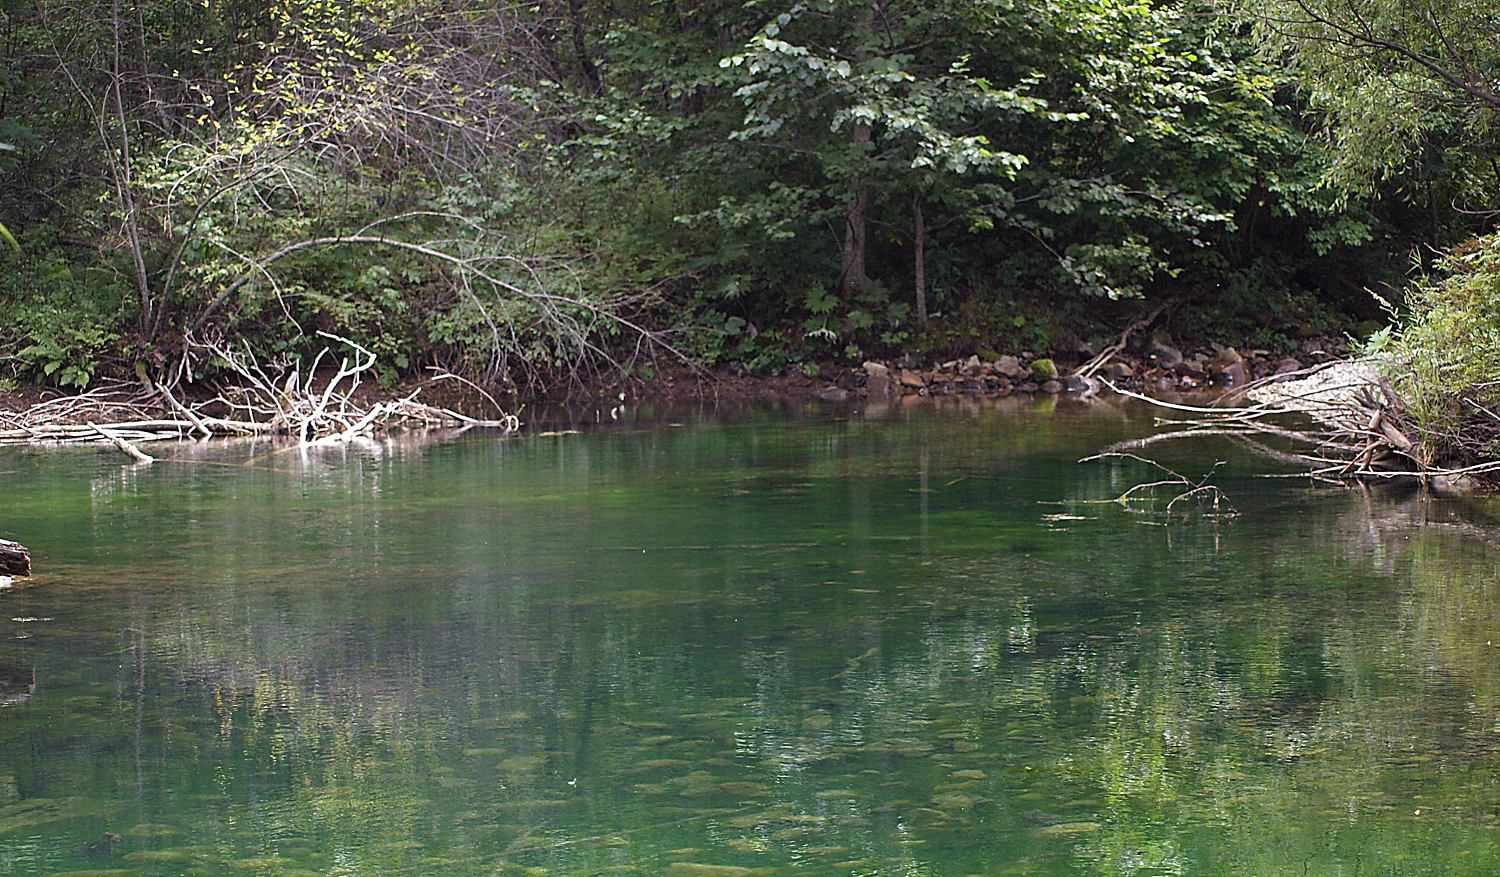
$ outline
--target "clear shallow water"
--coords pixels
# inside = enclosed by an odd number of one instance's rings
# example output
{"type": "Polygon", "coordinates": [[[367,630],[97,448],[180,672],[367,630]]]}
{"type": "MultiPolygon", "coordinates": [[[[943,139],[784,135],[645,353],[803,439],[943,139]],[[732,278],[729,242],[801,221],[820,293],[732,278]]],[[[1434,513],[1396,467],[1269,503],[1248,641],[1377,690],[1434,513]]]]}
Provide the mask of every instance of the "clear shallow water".
{"type": "Polygon", "coordinates": [[[831,409],[742,411],[718,420],[646,410],[631,424],[562,436],[470,437],[306,454],[259,445],[188,447],[144,470],[91,450],[0,455],[0,534],[32,546],[39,576],[0,594],[0,697],[31,695],[0,710],[0,874],[631,875],[714,877],[762,875],[1493,874],[1500,868],[1500,555],[1486,506],[1249,478],[1252,461],[1228,444],[1179,449],[1173,459],[1195,475],[1214,458],[1240,518],[1171,524],[1099,504],[1151,473],[1077,458],[1152,428],[1149,417],[1108,406],[1012,406],[851,414],[831,409]]]}

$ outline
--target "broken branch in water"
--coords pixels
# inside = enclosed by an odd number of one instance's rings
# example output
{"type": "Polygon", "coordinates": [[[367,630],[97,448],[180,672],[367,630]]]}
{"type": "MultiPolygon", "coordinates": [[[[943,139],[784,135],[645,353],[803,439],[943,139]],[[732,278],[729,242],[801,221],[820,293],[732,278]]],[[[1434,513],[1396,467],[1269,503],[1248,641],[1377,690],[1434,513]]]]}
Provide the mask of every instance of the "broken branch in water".
{"type": "Polygon", "coordinates": [[[137,447],[121,436],[93,423],[86,424],[100,436],[109,441],[125,454],[140,463],[149,464],[154,462],[154,458],[146,454],[137,447]]]}
{"type": "Polygon", "coordinates": [[[1130,511],[1140,512],[1130,504],[1137,494],[1154,494],[1158,488],[1167,487],[1182,488],[1165,505],[1163,512],[1169,516],[1178,504],[1202,498],[1211,504],[1213,510],[1207,514],[1211,517],[1234,517],[1237,513],[1222,490],[1208,481],[1223,462],[1217,460],[1201,478],[1194,480],[1171,469],[1155,460],[1125,451],[1107,451],[1083,459],[1078,462],[1088,462],[1106,459],[1128,459],[1148,465],[1165,474],[1166,478],[1134,485],[1112,500],[1099,500],[1093,502],[1118,504],[1130,511]]]}

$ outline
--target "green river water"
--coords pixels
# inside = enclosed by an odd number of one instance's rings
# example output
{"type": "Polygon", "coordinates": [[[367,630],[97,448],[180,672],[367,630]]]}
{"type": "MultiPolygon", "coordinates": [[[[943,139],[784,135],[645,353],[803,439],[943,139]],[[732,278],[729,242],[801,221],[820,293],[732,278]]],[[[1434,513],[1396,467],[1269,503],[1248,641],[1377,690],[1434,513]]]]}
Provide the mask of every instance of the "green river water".
{"type": "Polygon", "coordinates": [[[564,435],[414,437],[364,448],[291,451],[264,444],[159,445],[149,468],[99,449],[12,450],[0,455],[0,535],[30,545],[38,572],[0,596],[0,875],[667,875],[1492,875],[1500,872],[1500,561],[1490,504],[1253,477],[1258,462],[1230,443],[1152,450],[1194,475],[1223,458],[1217,480],[1240,513],[1234,520],[1133,514],[1099,501],[1152,476],[1137,465],[1076,460],[1114,441],[1152,432],[1149,414],[1108,404],[1015,404],[887,411],[770,407],[707,415],[639,408],[619,422],[564,435]]]}

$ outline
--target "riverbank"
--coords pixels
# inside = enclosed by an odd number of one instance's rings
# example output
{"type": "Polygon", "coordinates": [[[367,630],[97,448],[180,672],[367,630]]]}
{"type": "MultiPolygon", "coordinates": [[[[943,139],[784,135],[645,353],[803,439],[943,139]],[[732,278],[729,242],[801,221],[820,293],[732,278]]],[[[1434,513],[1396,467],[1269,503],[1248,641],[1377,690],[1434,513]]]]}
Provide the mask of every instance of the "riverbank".
{"type": "MultiPolygon", "coordinates": [[[[778,375],[753,375],[742,369],[699,370],[680,365],[658,368],[650,376],[603,384],[584,392],[499,401],[474,384],[446,375],[407,379],[390,387],[367,381],[342,390],[349,403],[366,408],[400,399],[420,400],[424,405],[484,421],[540,404],[592,399],[607,409],[627,399],[645,400],[789,398],[837,402],[879,398],[965,396],[1000,398],[1016,395],[1092,395],[1110,386],[1141,393],[1233,392],[1261,378],[1291,374],[1340,358],[1344,349],[1339,339],[1324,338],[1305,341],[1294,355],[1210,344],[1175,347],[1158,340],[1145,349],[1115,353],[1102,359],[1082,350],[1069,360],[1026,351],[921,362],[910,356],[778,375]]],[[[157,388],[130,382],[105,382],[78,394],[30,384],[0,391],[0,429],[16,430],[140,421],[181,416],[174,402],[218,418],[230,413],[222,386],[179,386],[170,400],[157,388]]],[[[319,375],[308,386],[325,386],[334,375],[319,375]]]]}
{"type": "Polygon", "coordinates": [[[1293,374],[1340,359],[1346,350],[1341,339],[1323,338],[1306,340],[1294,355],[1261,349],[1243,350],[1214,344],[1195,345],[1180,349],[1160,340],[1141,350],[1100,355],[1080,350],[1071,360],[1024,351],[985,357],[977,355],[923,363],[909,356],[892,360],[871,360],[860,365],[821,369],[814,375],[754,376],[732,371],[706,376],[676,374],[658,382],[643,382],[632,390],[643,397],[677,397],[708,392],[732,396],[781,396],[824,399],[833,402],[913,396],[971,396],[996,398],[1014,395],[1093,395],[1111,386],[1145,394],[1163,393],[1234,392],[1260,379],[1293,374]]]}

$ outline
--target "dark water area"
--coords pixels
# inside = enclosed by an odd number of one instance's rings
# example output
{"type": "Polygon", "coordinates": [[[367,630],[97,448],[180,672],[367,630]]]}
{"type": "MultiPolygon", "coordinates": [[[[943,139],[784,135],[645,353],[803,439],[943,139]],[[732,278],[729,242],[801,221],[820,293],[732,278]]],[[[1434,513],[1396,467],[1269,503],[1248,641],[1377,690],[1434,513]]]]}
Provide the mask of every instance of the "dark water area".
{"type": "Polygon", "coordinates": [[[573,433],[412,437],[362,447],[297,450],[262,443],[156,446],[161,462],[137,468],[102,450],[32,450],[0,454],[0,534],[31,546],[38,575],[0,593],[0,875],[817,875],[1491,875],[1500,871],[1500,556],[1493,504],[1255,477],[1262,463],[1227,442],[1152,450],[1194,478],[1213,464],[1238,517],[1129,512],[1105,501],[1156,475],[1135,463],[1076,461],[1112,442],[1153,432],[1151,413],[1110,404],[1018,403],[872,411],[774,406],[715,412],[638,408],[573,433]]]}

